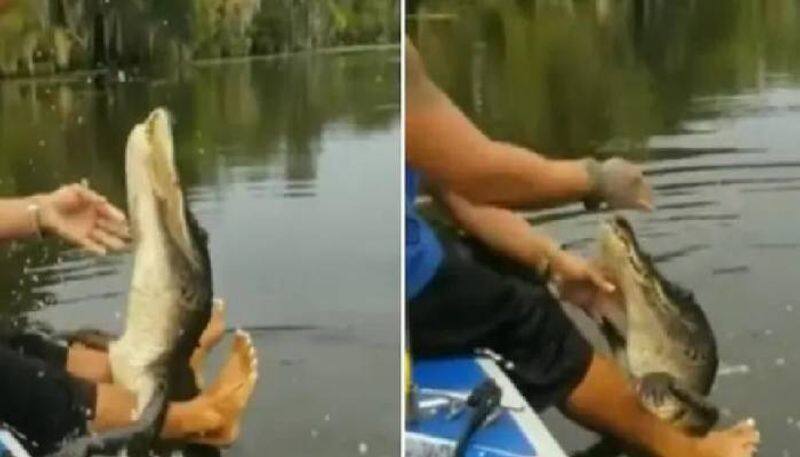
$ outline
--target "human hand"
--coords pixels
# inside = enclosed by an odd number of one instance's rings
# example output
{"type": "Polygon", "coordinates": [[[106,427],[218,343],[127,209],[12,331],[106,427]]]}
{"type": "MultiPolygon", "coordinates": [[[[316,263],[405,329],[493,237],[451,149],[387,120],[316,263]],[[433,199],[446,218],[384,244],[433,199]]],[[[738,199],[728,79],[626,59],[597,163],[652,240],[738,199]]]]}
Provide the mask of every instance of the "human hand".
{"type": "Polygon", "coordinates": [[[561,250],[552,257],[549,268],[549,280],[555,288],[560,299],[579,307],[592,317],[596,317],[599,312],[595,305],[606,300],[616,292],[616,286],[608,280],[599,267],[577,255],[561,250]]]}
{"type": "Polygon", "coordinates": [[[129,231],[125,215],[122,211],[112,205],[102,196],[80,184],[71,184],[63,186],[52,193],[35,196],[33,200],[39,205],[39,221],[41,230],[58,236],[72,243],[95,253],[103,255],[108,249],[119,250],[126,248],[129,237],[129,231]]]}
{"type": "Polygon", "coordinates": [[[592,159],[587,161],[587,169],[592,181],[592,198],[606,203],[610,209],[635,209],[649,211],[653,209],[652,187],[645,181],[641,167],[621,158],[615,157],[600,163],[592,159]]]}

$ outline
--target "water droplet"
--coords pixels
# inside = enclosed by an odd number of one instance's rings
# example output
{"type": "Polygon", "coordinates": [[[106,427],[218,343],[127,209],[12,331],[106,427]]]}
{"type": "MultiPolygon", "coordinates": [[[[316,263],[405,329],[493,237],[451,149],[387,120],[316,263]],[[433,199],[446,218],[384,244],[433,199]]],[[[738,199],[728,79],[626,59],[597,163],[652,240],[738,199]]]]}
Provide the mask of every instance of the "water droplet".
{"type": "Polygon", "coordinates": [[[327,422],[331,421],[330,420],[330,414],[326,414],[324,417],[324,421],[327,422]]]}
{"type": "Polygon", "coordinates": [[[783,366],[786,364],[786,360],[783,358],[777,358],[775,361],[775,365],[778,366],[783,366]]]}
{"type": "Polygon", "coordinates": [[[368,447],[367,443],[363,442],[360,442],[358,446],[358,448],[359,454],[364,455],[366,455],[368,452],[368,447]]]}
{"type": "Polygon", "coordinates": [[[41,147],[45,147],[46,145],[46,141],[44,139],[40,139],[42,140],[39,140],[38,145],[41,147]]]}

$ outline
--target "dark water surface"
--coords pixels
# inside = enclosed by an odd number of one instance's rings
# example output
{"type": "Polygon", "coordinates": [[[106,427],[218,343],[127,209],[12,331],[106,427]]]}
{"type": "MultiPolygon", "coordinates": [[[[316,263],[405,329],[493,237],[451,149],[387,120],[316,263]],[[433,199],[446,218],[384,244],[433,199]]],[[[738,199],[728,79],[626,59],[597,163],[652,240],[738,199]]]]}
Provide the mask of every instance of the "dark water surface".
{"type": "MultiPolygon", "coordinates": [[[[260,354],[260,383],[246,417],[241,440],[229,451],[229,455],[357,455],[361,450],[375,456],[392,455],[399,446],[399,328],[399,294],[400,178],[399,58],[397,48],[382,51],[311,55],[184,67],[168,75],[106,84],[84,76],[53,80],[13,80],[0,83],[0,195],[11,196],[52,189],[62,183],[87,178],[93,187],[124,207],[124,144],[129,130],[156,106],[165,105],[174,113],[177,162],[193,210],[209,233],[216,294],[229,300],[228,325],[250,327],[260,354]]],[[[0,249],[0,301],[6,316],[28,315],[62,329],[89,326],[119,330],[129,281],[130,257],[124,254],[99,259],[86,257],[55,242],[6,245],[0,249]]],[[[219,349],[213,364],[225,353],[219,349]]]]}
{"type": "MultiPolygon", "coordinates": [[[[630,216],[645,248],[657,257],[665,275],[694,290],[716,331],[722,363],[712,398],[723,410],[723,424],[748,416],[755,416],[762,433],[761,456],[800,456],[800,401],[794,393],[800,374],[799,332],[800,316],[800,87],[800,5],[793,0],[622,1],[517,1],[467,2],[421,0],[408,26],[436,78],[462,108],[493,136],[523,144],[550,155],[564,157],[621,155],[644,163],[656,192],[657,212],[630,216]]],[[[599,217],[575,206],[530,216],[536,226],[585,254],[593,252],[599,217]]],[[[586,448],[596,437],[579,431],[555,412],[544,416],[565,448],[572,451],[586,448]]]]}

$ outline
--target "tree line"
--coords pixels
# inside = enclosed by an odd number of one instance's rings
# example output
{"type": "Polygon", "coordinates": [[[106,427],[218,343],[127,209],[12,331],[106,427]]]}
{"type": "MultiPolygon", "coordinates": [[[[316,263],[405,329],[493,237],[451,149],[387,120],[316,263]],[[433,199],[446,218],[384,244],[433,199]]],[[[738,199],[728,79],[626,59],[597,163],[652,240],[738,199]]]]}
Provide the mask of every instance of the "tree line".
{"type": "Polygon", "coordinates": [[[187,60],[282,53],[354,44],[392,43],[399,41],[399,0],[153,0],[0,0],[0,73],[5,76],[39,74],[80,69],[123,67],[154,64],[173,64],[187,60]]]}

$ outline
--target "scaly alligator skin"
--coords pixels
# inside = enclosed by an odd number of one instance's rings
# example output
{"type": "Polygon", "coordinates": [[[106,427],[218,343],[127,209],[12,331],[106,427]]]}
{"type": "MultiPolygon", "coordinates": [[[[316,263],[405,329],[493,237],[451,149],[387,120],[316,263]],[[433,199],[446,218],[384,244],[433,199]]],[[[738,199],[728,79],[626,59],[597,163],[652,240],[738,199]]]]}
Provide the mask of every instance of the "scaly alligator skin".
{"type": "Polygon", "coordinates": [[[624,302],[624,316],[606,315],[600,326],[619,363],[635,381],[643,404],[654,414],[692,433],[705,434],[718,420],[718,410],[706,401],[717,373],[718,359],[715,337],[707,319],[692,293],[668,281],[656,268],[651,258],[642,250],[628,221],[618,215],[603,224],[600,239],[600,255],[603,266],[617,282],[624,302]]]}

